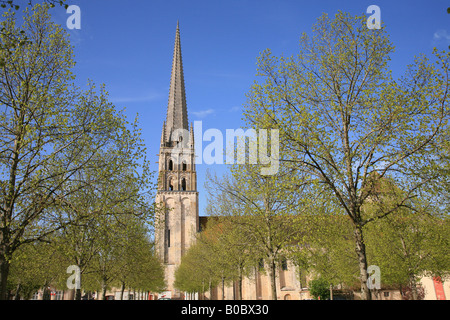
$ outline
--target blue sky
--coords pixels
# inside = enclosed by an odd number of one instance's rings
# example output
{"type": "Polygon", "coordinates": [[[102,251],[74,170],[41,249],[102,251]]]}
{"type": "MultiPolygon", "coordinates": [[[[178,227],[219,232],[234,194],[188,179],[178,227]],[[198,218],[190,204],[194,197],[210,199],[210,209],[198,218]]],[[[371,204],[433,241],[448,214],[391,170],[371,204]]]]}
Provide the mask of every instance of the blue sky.
{"type": "MultiPolygon", "coordinates": [[[[433,47],[443,50],[450,46],[450,15],[445,11],[450,5],[450,1],[388,1],[382,0],[328,1],[312,1],[290,0],[281,1],[255,0],[202,1],[146,0],[121,1],[91,0],[68,0],[68,4],[78,5],[81,10],[81,30],[69,30],[75,50],[77,85],[85,86],[89,78],[97,84],[104,83],[112,101],[119,109],[126,108],[126,114],[131,123],[137,113],[150,160],[155,171],[162,124],[166,115],[174,39],[177,19],[180,25],[189,121],[203,120],[203,130],[214,128],[222,130],[239,128],[242,124],[241,108],[245,101],[245,95],[255,79],[257,55],[268,47],[275,54],[294,55],[298,47],[298,41],[302,32],[310,33],[311,27],[323,11],[333,15],[339,10],[355,15],[364,14],[368,6],[374,4],[380,7],[382,20],[396,49],[392,57],[391,65],[394,75],[400,75],[415,56],[422,53],[430,55],[433,47]]],[[[207,167],[212,171],[223,172],[225,165],[197,165],[200,199],[200,215],[202,215],[206,202],[204,188],[204,178],[207,167]]],[[[65,26],[69,16],[61,6],[51,10],[55,20],[65,26]]]]}

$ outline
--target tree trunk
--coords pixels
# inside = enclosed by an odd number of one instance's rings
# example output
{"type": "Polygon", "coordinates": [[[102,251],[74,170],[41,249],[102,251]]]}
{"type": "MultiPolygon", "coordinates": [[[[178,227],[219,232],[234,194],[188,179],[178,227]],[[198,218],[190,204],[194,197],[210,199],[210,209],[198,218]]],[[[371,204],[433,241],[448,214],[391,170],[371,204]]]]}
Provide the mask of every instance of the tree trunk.
{"type": "Polygon", "coordinates": [[[81,300],[81,288],[77,288],[75,291],[75,300],[81,300]]]}
{"type": "Polygon", "coordinates": [[[44,284],[43,295],[43,300],[51,300],[51,293],[49,285],[49,284],[46,280],[45,286],[44,284]]]}
{"type": "Polygon", "coordinates": [[[125,287],[125,281],[122,281],[121,293],[120,300],[123,300],[123,298],[125,287]]]}
{"type": "Polygon", "coordinates": [[[367,271],[367,263],[365,245],[362,232],[362,227],[357,225],[354,232],[356,246],[355,250],[358,257],[360,275],[361,287],[361,300],[371,300],[371,293],[368,287],[367,282],[368,278],[367,271]]]}
{"type": "MultiPolygon", "coordinates": [[[[10,265],[5,253],[4,252],[0,252],[0,300],[7,300],[7,280],[9,272],[10,265]]],[[[5,250],[0,250],[3,251],[5,250]]]]}
{"type": "Polygon", "coordinates": [[[209,281],[209,289],[210,295],[209,300],[212,300],[212,282],[210,278],[209,281]]]}
{"type": "Polygon", "coordinates": [[[81,288],[82,284],[82,270],[84,269],[81,257],[79,256],[75,258],[76,265],[80,268],[79,281],[80,288],[79,286],[79,289],[76,285],[75,289],[75,293],[74,300],[81,300],[82,296],[82,292],[81,288]]]}
{"type": "Polygon", "coordinates": [[[8,300],[7,289],[7,279],[9,274],[10,260],[12,254],[10,245],[9,243],[11,235],[11,230],[9,225],[12,221],[12,214],[14,211],[14,207],[15,201],[13,200],[16,194],[15,190],[17,171],[20,155],[19,153],[21,148],[23,131],[22,131],[24,120],[24,112],[23,108],[20,108],[20,114],[17,126],[19,132],[17,132],[15,137],[12,164],[9,175],[9,180],[6,186],[8,190],[6,195],[2,198],[4,205],[4,211],[0,218],[0,294],[0,300],[8,300]]]}
{"type": "Polygon", "coordinates": [[[416,281],[414,274],[411,274],[409,278],[410,287],[411,291],[411,295],[410,300],[416,300],[418,299],[418,295],[416,281]]]}
{"type": "Polygon", "coordinates": [[[17,284],[15,295],[14,300],[20,300],[20,297],[21,285],[19,282],[18,285],[17,284]]]}
{"type": "Polygon", "coordinates": [[[238,282],[238,296],[239,294],[238,300],[243,300],[242,291],[242,272],[240,271],[238,282]]]}
{"type": "Polygon", "coordinates": [[[102,300],[106,300],[106,293],[107,289],[106,280],[104,279],[102,279],[102,300]]]}
{"type": "Polygon", "coordinates": [[[271,292],[272,300],[277,300],[276,280],[276,266],[275,261],[273,255],[270,255],[269,258],[269,273],[271,285],[271,292]]]}

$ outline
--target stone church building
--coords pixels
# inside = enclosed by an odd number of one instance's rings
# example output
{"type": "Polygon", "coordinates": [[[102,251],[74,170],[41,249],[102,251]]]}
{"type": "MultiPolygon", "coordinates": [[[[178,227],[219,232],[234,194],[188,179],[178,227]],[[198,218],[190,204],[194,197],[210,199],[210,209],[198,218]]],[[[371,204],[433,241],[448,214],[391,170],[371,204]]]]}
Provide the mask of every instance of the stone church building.
{"type": "MultiPolygon", "coordinates": [[[[188,123],[188,117],[180,38],[180,29],[177,23],[166,120],[163,124],[161,138],[159,156],[159,175],[156,201],[162,209],[157,216],[157,226],[155,232],[155,241],[158,254],[164,265],[167,288],[173,299],[182,299],[186,297],[174,287],[174,276],[176,268],[180,265],[182,257],[195,240],[196,233],[200,231],[200,220],[206,221],[207,217],[199,217],[199,208],[195,162],[193,125],[188,123]]],[[[302,297],[300,293],[301,287],[307,285],[300,283],[292,266],[288,263],[278,274],[278,284],[279,299],[294,299],[309,298],[308,292],[302,297]]],[[[270,281],[267,275],[255,271],[255,277],[251,279],[245,279],[243,283],[243,299],[270,299],[270,281]]],[[[216,288],[210,292],[205,294],[204,299],[222,299],[222,292],[225,292],[225,299],[234,299],[236,289],[233,285],[224,289],[216,288]]]]}

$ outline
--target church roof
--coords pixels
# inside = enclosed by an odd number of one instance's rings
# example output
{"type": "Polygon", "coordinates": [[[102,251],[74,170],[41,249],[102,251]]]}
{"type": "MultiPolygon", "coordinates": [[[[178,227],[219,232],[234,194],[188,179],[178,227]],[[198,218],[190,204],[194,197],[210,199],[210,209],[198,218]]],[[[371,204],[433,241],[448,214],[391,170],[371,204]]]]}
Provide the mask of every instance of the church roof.
{"type": "Polygon", "coordinates": [[[167,142],[172,140],[171,134],[175,129],[182,129],[189,130],[187,114],[187,110],[184,77],[182,59],[179,24],[177,21],[177,26],[175,40],[172,66],[170,86],[167,113],[167,118],[165,124],[165,131],[164,135],[167,142]]]}

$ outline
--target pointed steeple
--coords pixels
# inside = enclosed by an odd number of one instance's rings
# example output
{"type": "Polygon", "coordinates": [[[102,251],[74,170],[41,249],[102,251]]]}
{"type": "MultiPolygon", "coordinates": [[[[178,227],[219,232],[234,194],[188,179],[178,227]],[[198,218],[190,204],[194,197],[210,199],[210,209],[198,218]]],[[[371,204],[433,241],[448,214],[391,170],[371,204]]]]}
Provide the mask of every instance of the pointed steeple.
{"type": "Polygon", "coordinates": [[[177,20],[177,25],[173,57],[171,77],[169,96],[167,113],[165,138],[166,142],[173,141],[174,137],[171,136],[173,131],[177,129],[184,129],[189,130],[187,114],[187,110],[184,77],[182,61],[181,46],[179,24],[177,20]]]}
{"type": "Polygon", "coordinates": [[[155,245],[156,252],[163,263],[167,281],[165,291],[170,291],[174,299],[180,299],[183,294],[174,286],[175,270],[180,264],[183,256],[189,248],[195,241],[195,234],[199,229],[199,193],[197,189],[197,174],[195,164],[194,131],[193,125],[188,123],[186,99],[181,50],[179,25],[177,22],[169,96],[166,121],[162,124],[161,141],[158,157],[158,182],[155,203],[159,204],[165,210],[157,210],[155,218],[155,245]]]}

